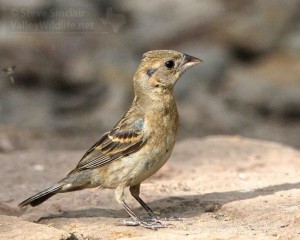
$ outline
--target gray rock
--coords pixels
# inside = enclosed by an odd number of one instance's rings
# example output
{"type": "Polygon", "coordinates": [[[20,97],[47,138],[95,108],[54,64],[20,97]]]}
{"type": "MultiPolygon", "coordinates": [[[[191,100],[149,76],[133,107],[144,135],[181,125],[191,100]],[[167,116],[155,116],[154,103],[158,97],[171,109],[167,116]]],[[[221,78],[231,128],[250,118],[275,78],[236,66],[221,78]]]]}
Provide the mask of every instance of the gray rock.
{"type": "Polygon", "coordinates": [[[202,1],[197,1],[193,0],[188,3],[179,0],[173,1],[163,1],[155,0],[145,4],[142,2],[120,2],[120,6],[124,11],[128,11],[132,24],[132,31],[128,32],[127,40],[131,47],[135,47],[137,49],[146,49],[150,50],[154,46],[158,47],[168,43],[182,39],[184,41],[185,34],[189,35],[205,29],[210,24],[214,22],[218,17],[224,13],[224,5],[219,1],[210,1],[206,0],[202,1]],[[132,39],[136,39],[139,41],[132,41],[132,39]]]}
{"type": "Polygon", "coordinates": [[[247,108],[250,110],[259,111],[263,114],[274,115],[284,118],[295,117],[300,116],[300,80],[298,76],[300,76],[300,70],[299,66],[300,62],[300,57],[290,54],[275,54],[260,61],[250,67],[239,67],[233,68],[228,71],[227,80],[224,93],[227,99],[233,104],[242,108],[247,108]]]}
{"type": "Polygon", "coordinates": [[[223,16],[222,20],[219,24],[218,28],[220,31],[220,37],[226,39],[234,47],[242,48],[255,53],[268,51],[277,44],[283,36],[284,33],[287,26],[293,22],[299,12],[299,1],[288,1],[284,2],[279,0],[274,1],[262,0],[256,0],[247,3],[243,2],[234,2],[232,8],[228,7],[228,13],[223,16]]]}

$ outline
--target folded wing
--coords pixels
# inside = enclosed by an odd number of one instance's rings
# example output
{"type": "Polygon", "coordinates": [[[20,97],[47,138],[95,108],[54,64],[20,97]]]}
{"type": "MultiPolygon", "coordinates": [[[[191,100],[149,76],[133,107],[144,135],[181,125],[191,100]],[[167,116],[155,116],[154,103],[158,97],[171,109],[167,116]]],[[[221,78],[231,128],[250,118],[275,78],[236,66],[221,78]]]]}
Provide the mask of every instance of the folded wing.
{"type": "Polygon", "coordinates": [[[134,128],[126,129],[116,128],[111,131],[106,133],[102,135],[99,141],[87,151],[79,162],[76,168],[68,174],[86,169],[92,169],[100,167],[111,162],[136,151],[141,148],[146,141],[142,127],[142,125],[138,128],[134,128]]]}

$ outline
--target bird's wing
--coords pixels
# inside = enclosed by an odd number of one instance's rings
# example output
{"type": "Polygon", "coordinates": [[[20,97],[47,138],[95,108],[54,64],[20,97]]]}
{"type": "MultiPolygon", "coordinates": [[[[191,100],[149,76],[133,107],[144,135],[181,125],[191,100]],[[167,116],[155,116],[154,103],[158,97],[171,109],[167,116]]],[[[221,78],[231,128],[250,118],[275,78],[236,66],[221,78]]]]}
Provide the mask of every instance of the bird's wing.
{"type": "Polygon", "coordinates": [[[71,173],[86,169],[93,169],[104,165],[110,162],[120,158],[136,151],[144,144],[146,140],[144,132],[140,128],[124,129],[116,128],[102,135],[99,141],[94,144],[84,155],[76,167],[71,173]]]}

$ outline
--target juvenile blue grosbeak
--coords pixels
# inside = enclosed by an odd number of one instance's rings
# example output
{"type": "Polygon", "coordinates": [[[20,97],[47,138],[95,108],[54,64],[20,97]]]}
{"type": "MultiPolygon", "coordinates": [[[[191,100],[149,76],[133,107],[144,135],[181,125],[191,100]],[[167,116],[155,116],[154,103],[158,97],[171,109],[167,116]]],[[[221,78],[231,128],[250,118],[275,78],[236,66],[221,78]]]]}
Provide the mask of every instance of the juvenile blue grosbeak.
{"type": "Polygon", "coordinates": [[[166,162],[169,158],[173,149],[176,138],[178,126],[178,114],[175,100],[173,94],[173,90],[176,83],[180,76],[188,69],[196,64],[200,63],[200,59],[178,52],[170,50],[155,50],[145,53],[133,79],[135,95],[131,106],[127,112],[115,126],[112,130],[103,134],[100,138],[83,156],[74,170],[73,170],[64,178],[52,186],[38,193],[19,204],[19,206],[24,206],[28,205],[35,206],[40,204],[55,194],[89,188],[99,187],[115,189],[115,198],[123,207],[131,217],[134,224],[153,229],[167,226],[159,221],[151,209],[140,197],[140,186],[141,182],[148,178],[159,170],[166,162]],[[124,200],[124,188],[129,187],[132,196],[136,199],[152,218],[150,221],[143,220],[134,213],[124,200]]]}

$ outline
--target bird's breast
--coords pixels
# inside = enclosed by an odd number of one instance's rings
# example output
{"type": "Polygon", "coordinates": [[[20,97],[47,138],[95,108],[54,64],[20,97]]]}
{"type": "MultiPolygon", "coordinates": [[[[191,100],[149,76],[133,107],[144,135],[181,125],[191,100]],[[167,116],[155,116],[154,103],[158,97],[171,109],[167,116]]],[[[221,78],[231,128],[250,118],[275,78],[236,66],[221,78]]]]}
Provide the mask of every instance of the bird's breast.
{"type": "Polygon", "coordinates": [[[146,122],[145,126],[148,137],[147,142],[144,147],[146,157],[145,155],[144,161],[145,167],[149,172],[151,174],[155,173],[159,168],[163,166],[170,156],[175,144],[178,126],[178,115],[176,106],[173,108],[168,108],[162,109],[154,114],[150,114],[150,116],[146,116],[146,122]]]}
{"type": "Polygon", "coordinates": [[[145,116],[145,131],[148,136],[148,139],[154,143],[161,143],[157,145],[167,145],[173,143],[175,140],[177,133],[179,119],[176,105],[175,103],[170,105],[160,107],[149,111],[145,116]]]}

